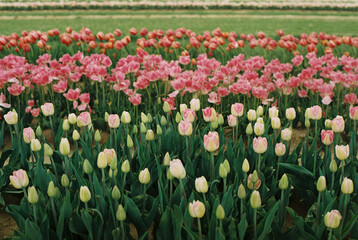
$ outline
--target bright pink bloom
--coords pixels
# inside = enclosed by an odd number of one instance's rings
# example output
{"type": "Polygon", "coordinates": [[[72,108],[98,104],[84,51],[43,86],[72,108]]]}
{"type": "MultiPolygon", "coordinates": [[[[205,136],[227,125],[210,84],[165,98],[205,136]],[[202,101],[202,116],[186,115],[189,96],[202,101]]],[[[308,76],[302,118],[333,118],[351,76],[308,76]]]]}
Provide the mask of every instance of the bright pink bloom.
{"type": "Polygon", "coordinates": [[[211,122],[216,120],[217,119],[216,112],[214,108],[206,107],[208,108],[202,109],[203,115],[204,120],[207,122],[211,122]]]}
{"type": "Polygon", "coordinates": [[[352,107],[352,105],[349,109],[349,115],[351,119],[356,121],[357,119],[358,121],[358,106],[352,107]]]}
{"type": "Polygon", "coordinates": [[[90,100],[90,93],[83,93],[79,95],[79,100],[80,98],[81,103],[88,104],[89,104],[90,100]]]}
{"type": "Polygon", "coordinates": [[[217,132],[208,132],[208,134],[206,135],[204,135],[204,146],[207,151],[212,152],[216,151],[219,147],[219,136],[217,132]]]}
{"type": "Polygon", "coordinates": [[[91,122],[91,117],[89,112],[82,112],[77,118],[77,124],[79,127],[83,127],[88,126],[91,122]]]}
{"type": "Polygon", "coordinates": [[[321,140],[323,144],[328,145],[332,144],[334,139],[334,134],[333,130],[322,130],[321,133],[321,140]]]}
{"type": "Polygon", "coordinates": [[[25,87],[17,84],[18,83],[14,83],[13,85],[12,83],[12,86],[7,88],[7,89],[11,95],[15,96],[19,96],[25,89],[25,87]]]}
{"type": "Polygon", "coordinates": [[[38,117],[39,113],[40,113],[40,109],[38,108],[32,108],[34,109],[30,109],[32,110],[30,111],[33,117],[38,117]]]}
{"type": "Polygon", "coordinates": [[[346,94],[344,98],[344,102],[345,102],[351,105],[358,104],[358,99],[355,93],[350,93],[352,94],[346,94]]]}
{"type": "Polygon", "coordinates": [[[256,137],[258,138],[254,138],[253,143],[253,148],[255,152],[259,154],[264,154],[262,153],[266,152],[267,148],[267,139],[264,137],[256,137]]]}
{"type": "Polygon", "coordinates": [[[108,117],[108,124],[110,128],[118,128],[120,123],[120,119],[118,114],[110,114],[108,117]]]}
{"type": "Polygon", "coordinates": [[[0,95],[0,110],[1,112],[1,107],[8,108],[12,107],[11,106],[10,104],[6,103],[5,104],[6,98],[5,96],[2,92],[0,95]]]}
{"type": "Polygon", "coordinates": [[[34,100],[28,100],[28,105],[30,108],[34,106],[35,102],[34,100]]]}
{"type": "Polygon", "coordinates": [[[299,55],[297,55],[290,61],[292,62],[294,66],[298,66],[301,65],[301,64],[303,60],[303,56],[299,55]]]}
{"type": "Polygon", "coordinates": [[[59,93],[64,93],[67,89],[67,82],[65,81],[59,81],[58,83],[53,85],[53,88],[54,92],[59,93]]]}
{"type": "Polygon", "coordinates": [[[210,94],[209,92],[209,97],[208,102],[213,103],[217,105],[219,105],[221,101],[221,99],[217,94],[216,92],[211,92],[210,94]]]}
{"type": "Polygon", "coordinates": [[[77,100],[80,94],[80,89],[78,88],[74,89],[76,90],[70,89],[69,88],[68,92],[63,94],[63,95],[66,99],[70,101],[74,101],[77,100]]]}
{"type": "Polygon", "coordinates": [[[129,97],[129,101],[135,106],[138,106],[141,102],[141,94],[138,94],[138,93],[134,95],[129,97]]]}

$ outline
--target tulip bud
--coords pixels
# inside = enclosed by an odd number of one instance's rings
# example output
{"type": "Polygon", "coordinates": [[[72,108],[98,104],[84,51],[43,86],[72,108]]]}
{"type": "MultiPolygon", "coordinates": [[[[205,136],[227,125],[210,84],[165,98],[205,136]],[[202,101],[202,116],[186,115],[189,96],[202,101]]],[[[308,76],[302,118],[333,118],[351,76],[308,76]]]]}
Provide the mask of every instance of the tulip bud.
{"type": "Polygon", "coordinates": [[[333,210],[331,211],[326,213],[325,217],[324,218],[324,222],[327,228],[331,228],[333,229],[338,228],[340,224],[340,219],[341,221],[342,217],[339,211],[337,210],[333,210]]]}
{"type": "Polygon", "coordinates": [[[329,168],[332,173],[335,173],[337,171],[338,167],[337,168],[337,163],[333,157],[330,163],[329,168]]]}
{"type": "Polygon", "coordinates": [[[247,173],[249,171],[250,167],[248,160],[245,158],[243,162],[242,167],[243,172],[247,173]]]}
{"type": "Polygon", "coordinates": [[[286,146],[282,143],[277,143],[275,147],[275,152],[278,157],[284,156],[284,155],[286,151],[286,146]]]}
{"type": "Polygon", "coordinates": [[[208,184],[206,178],[203,176],[199,178],[196,178],[195,183],[195,188],[197,192],[202,193],[206,193],[208,190],[208,184]]]}
{"type": "Polygon", "coordinates": [[[40,151],[42,147],[40,141],[37,139],[32,139],[31,142],[31,149],[33,152],[37,152],[40,151]]]}
{"type": "Polygon", "coordinates": [[[117,200],[119,200],[121,196],[121,194],[117,186],[114,186],[112,190],[112,199],[117,200]]]}
{"type": "Polygon", "coordinates": [[[130,135],[127,135],[127,146],[128,148],[132,148],[134,146],[133,141],[130,135]]]}
{"type": "Polygon", "coordinates": [[[200,109],[200,100],[195,98],[193,98],[190,102],[190,108],[195,111],[201,110],[200,109]]]}
{"type": "Polygon", "coordinates": [[[345,177],[341,185],[341,189],[342,193],[347,194],[351,194],[353,192],[354,188],[353,181],[350,179],[346,177],[345,177]]]}
{"type": "Polygon", "coordinates": [[[182,119],[182,115],[178,112],[177,111],[175,119],[176,123],[180,123],[180,122],[182,119]]]}
{"type": "Polygon", "coordinates": [[[125,111],[123,111],[121,117],[121,121],[125,124],[129,124],[131,121],[131,114],[130,116],[129,112],[125,111]]]}
{"type": "Polygon", "coordinates": [[[15,189],[20,189],[25,188],[27,187],[29,183],[29,179],[27,173],[23,169],[19,169],[19,170],[13,172],[13,175],[10,176],[10,181],[13,187],[17,188],[15,189]]]}
{"type": "Polygon", "coordinates": [[[164,102],[163,106],[163,110],[166,114],[167,113],[171,111],[171,108],[168,102],[164,102]]]}
{"type": "Polygon", "coordinates": [[[126,218],[126,213],[121,203],[118,207],[118,209],[116,213],[116,217],[118,221],[124,221],[126,218]]]}
{"type": "Polygon", "coordinates": [[[65,119],[62,124],[62,127],[64,131],[68,131],[70,128],[69,121],[66,119],[65,119]]]}
{"type": "Polygon", "coordinates": [[[69,186],[69,180],[66,174],[63,174],[61,178],[61,185],[66,188],[67,187],[69,186]]]}
{"type": "Polygon", "coordinates": [[[253,139],[253,148],[255,152],[259,154],[264,154],[262,153],[266,152],[267,148],[267,139],[264,137],[258,137],[253,139]]]}
{"type": "Polygon", "coordinates": [[[252,135],[253,131],[252,125],[253,124],[249,123],[246,128],[246,134],[248,135],[252,135]]]}
{"type": "Polygon", "coordinates": [[[72,137],[74,141],[78,141],[80,139],[80,135],[78,131],[76,130],[74,130],[72,136],[72,137]]]}
{"type": "Polygon", "coordinates": [[[176,159],[172,159],[174,160],[170,161],[170,166],[169,168],[171,175],[178,179],[184,179],[186,175],[186,171],[181,161],[182,160],[176,159]]]}
{"type": "Polygon", "coordinates": [[[28,202],[32,204],[36,204],[38,201],[39,196],[38,195],[37,191],[34,186],[32,186],[28,188],[28,202]]]}
{"type": "Polygon", "coordinates": [[[243,184],[240,184],[239,188],[238,189],[238,194],[237,192],[239,199],[244,199],[246,196],[246,192],[245,188],[243,184]]]}
{"type": "Polygon", "coordinates": [[[124,173],[128,173],[130,170],[130,165],[128,160],[126,160],[122,163],[121,167],[121,171],[124,173]]]}
{"type": "Polygon", "coordinates": [[[95,133],[94,138],[96,142],[100,142],[101,140],[101,135],[98,129],[97,129],[95,133]]]}
{"type": "Polygon", "coordinates": [[[142,112],[141,115],[141,120],[144,124],[148,123],[148,119],[147,115],[142,112]]]}
{"type": "Polygon", "coordinates": [[[330,119],[326,119],[325,122],[325,126],[327,129],[331,129],[331,120],[330,119]]]}
{"type": "Polygon", "coordinates": [[[283,175],[280,180],[279,183],[279,188],[282,190],[286,190],[288,186],[288,178],[286,174],[283,174],[283,175]]]}
{"type": "Polygon", "coordinates": [[[217,119],[218,125],[223,125],[224,123],[224,119],[222,114],[219,114],[218,121],[217,119]]]}
{"type": "Polygon", "coordinates": [[[77,118],[75,114],[73,113],[72,113],[68,115],[68,122],[73,125],[77,123],[77,118]]]}
{"type": "Polygon", "coordinates": [[[100,152],[97,158],[97,164],[98,168],[103,169],[107,166],[107,157],[105,153],[106,152],[100,152]]]}
{"type": "Polygon", "coordinates": [[[51,182],[49,183],[47,193],[50,198],[55,197],[56,193],[56,191],[53,181],[49,181],[51,182]]]}
{"type": "Polygon", "coordinates": [[[257,117],[256,115],[256,111],[252,109],[250,109],[247,113],[248,120],[251,122],[255,121],[257,117]]]}
{"type": "Polygon", "coordinates": [[[120,123],[120,119],[118,115],[116,114],[110,114],[108,118],[108,126],[112,129],[117,129],[119,127],[120,123]]]}
{"type": "Polygon", "coordinates": [[[40,126],[39,125],[36,129],[36,137],[39,138],[42,136],[42,130],[40,126]]]}
{"type": "Polygon", "coordinates": [[[167,152],[164,157],[163,161],[163,165],[165,166],[169,166],[171,159],[169,153],[170,152],[167,152]]]}
{"type": "Polygon", "coordinates": [[[254,183],[255,183],[259,180],[257,171],[255,169],[252,175],[251,181],[254,183]]]}
{"type": "Polygon", "coordinates": [[[229,172],[230,174],[230,165],[227,159],[225,159],[223,163],[224,166],[228,174],[229,172]]]}
{"type": "Polygon", "coordinates": [[[44,145],[44,151],[45,155],[49,157],[53,155],[53,150],[50,145],[49,146],[46,142],[44,145]]]}
{"type": "Polygon", "coordinates": [[[332,120],[331,123],[332,130],[336,133],[340,133],[344,131],[345,125],[345,124],[344,120],[342,116],[338,116],[332,120]]]}
{"type": "Polygon", "coordinates": [[[9,125],[13,125],[17,124],[18,120],[18,115],[14,109],[13,111],[9,111],[8,113],[4,115],[5,122],[9,125]]]}
{"type": "Polygon", "coordinates": [[[91,193],[87,186],[81,186],[80,189],[80,199],[81,201],[86,203],[87,202],[91,199],[91,193]]]}
{"type": "Polygon", "coordinates": [[[148,184],[150,181],[150,173],[148,169],[148,168],[143,169],[145,170],[140,171],[139,176],[139,182],[142,184],[148,184]]]}
{"type": "Polygon", "coordinates": [[[133,128],[132,132],[134,133],[132,134],[137,134],[138,132],[138,130],[137,125],[134,125],[133,128]]]}
{"type": "Polygon", "coordinates": [[[272,118],[271,119],[271,124],[272,128],[276,130],[281,128],[281,122],[279,118],[278,117],[274,117],[272,118]]]}
{"type": "Polygon", "coordinates": [[[202,218],[204,216],[205,212],[205,206],[202,202],[198,201],[194,201],[191,203],[189,203],[189,214],[194,218],[202,218]]]}
{"type": "Polygon", "coordinates": [[[143,135],[144,134],[147,132],[147,129],[144,123],[142,122],[141,122],[140,127],[140,131],[143,135]]]}
{"type": "Polygon", "coordinates": [[[221,178],[226,178],[228,173],[227,172],[223,164],[221,163],[219,167],[219,174],[221,178]]]}
{"type": "Polygon", "coordinates": [[[258,118],[259,116],[260,118],[263,114],[263,108],[260,104],[260,107],[259,105],[256,111],[257,113],[258,118]]]}
{"type": "Polygon", "coordinates": [[[210,121],[210,125],[211,129],[216,129],[218,126],[218,121],[216,120],[211,122],[210,121]]]}
{"type": "Polygon", "coordinates": [[[65,156],[69,155],[70,151],[70,146],[69,142],[67,138],[62,138],[60,144],[59,149],[61,154],[65,156]]]}
{"type": "Polygon", "coordinates": [[[254,190],[251,195],[250,199],[250,203],[252,208],[256,209],[261,207],[261,200],[260,193],[256,190],[254,190]]]}
{"type": "Polygon", "coordinates": [[[55,196],[56,198],[60,198],[61,197],[61,193],[58,187],[55,187],[55,196]]]}
{"type": "Polygon", "coordinates": [[[105,112],[105,117],[104,118],[105,122],[108,122],[109,115],[108,112],[105,112]]]}
{"type": "Polygon", "coordinates": [[[286,118],[290,121],[294,120],[296,117],[296,112],[294,108],[290,108],[286,109],[286,118]]]}
{"type": "Polygon", "coordinates": [[[320,176],[317,182],[317,189],[320,193],[321,192],[326,190],[326,180],[324,176],[320,176]]]}
{"type": "Polygon", "coordinates": [[[335,148],[336,155],[338,159],[342,161],[346,160],[349,156],[349,145],[343,146],[345,145],[336,145],[335,148]]]}
{"type": "Polygon", "coordinates": [[[92,166],[88,159],[85,159],[84,163],[83,164],[83,169],[86,174],[90,174],[94,171],[93,170],[92,166]]]}
{"type": "Polygon", "coordinates": [[[166,126],[167,124],[167,119],[163,116],[161,116],[161,124],[162,126],[166,126]]]}
{"type": "Polygon", "coordinates": [[[217,219],[221,220],[225,218],[225,213],[224,209],[221,204],[219,204],[216,211],[216,215],[217,219]]]}
{"type": "Polygon", "coordinates": [[[254,131],[257,136],[260,136],[264,134],[265,130],[264,124],[257,122],[254,124],[254,131]]]}
{"type": "Polygon", "coordinates": [[[273,118],[278,117],[278,113],[279,113],[278,109],[274,106],[273,105],[270,109],[269,107],[269,118],[272,119],[273,118]]]}
{"type": "Polygon", "coordinates": [[[185,104],[180,104],[179,110],[180,108],[180,113],[182,113],[187,109],[187,105],[185,104]]]}
{"type": "Polygon", "coordinates": [[[116,169],[113,171],[110,167],[109,172],[109,177],[112,178],[117,176],[118,170],[116,169]]]}
{"type": "MultiPolygon", "coordinates": [[[[116,157],[112,159],[110,163],[110,169],[113,170],[113,171],[117,169],[117,158],[116,157]]],[[[107,161],[108,163],[108,159],[107,157],[107,161]]]]}
{"type": "Polygon", "coordinates": [[[171,175],[170,170],[168,167],[167,174],[167,179],[169,180],[173,180],[174,178],[175,177],[171,175]]]}
{"type": "Polygon", "coordinates": [[[146,134],[146,141],[153,141],[155,137],[154,134],[153,130],[149,129],[146,134]]]}
{"type": "Polygon", "coordinates": [[[158,123],[157,125],[157,135],[162,135],[162,129],[160,125],[158,123]]]}
{"type": "Polygon", "coordinates": [[[306,128],[310,128],[310,122],[309,118],[305,118],[305,126],[306,128]]]}
{"type": "Polygon", "coordinates": [[[288,128],[284,129],[281,131],[281,139],[285,141],[290,141],[292,136],[292,131],[288,128]]]}

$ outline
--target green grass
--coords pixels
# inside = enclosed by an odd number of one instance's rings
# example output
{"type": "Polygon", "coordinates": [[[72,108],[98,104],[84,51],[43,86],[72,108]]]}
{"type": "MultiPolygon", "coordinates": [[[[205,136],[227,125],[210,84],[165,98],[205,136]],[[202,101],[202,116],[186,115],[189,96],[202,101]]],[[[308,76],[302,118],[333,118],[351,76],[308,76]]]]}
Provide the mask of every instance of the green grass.
{"type": "Polygon", "coordinates": [[[357,35],[358,31],[358,16],[353,12],[330,12],[324,11],[314,12],[310,11],[306,12],[300,11],[269,11],[267,10],[259,11],[180,11],[100,11],[96,10],[90,11],[49,11],[17,12],[0,12],[0,35],[4,34],[8,35],[14,32],[19,33],[23,30],[37,30],[46,31],[57,27],[60,31],[64,31],[67,26],[71,26],[76,31],[83,27],[88,27],[95,33],[99,31],[105,32],[112,32],[116,27],[126,32],[132,27],[140,28],[146,27],[150,30],[159,28],[165,30],[172,28],[186,27],[200,33],[206,30],[212,30],[219,27],[224,31],[235,31],[239,33],[256,33],[259,31],[263,31],[269,35],[274,37],[276,29],[282,29],[287,33],[297,35],[304,32],[308,33],[313,31],[318,32],[322,31],[330,34],[347,35],[357,35]],[[26,16],[55,16],[58,18],[38,19],[26,19],[26,16]],[[202,15],[198,18],[187,18],[181,14],[190,15],[202,15]],[[113,19],[112,16],[119,16],[126,15],[127,17],[119,19],[113,19]],[[282,18],[282,15],[293,15],[295,18],[282,18]],[[92,15],[101,16],[101,18],[87,18],[92,15]],[[166,18],[160,17],[156,18],[159,14],[169,16],[166,18]],[[14,19],[1,19],[1,17],[12,17],[13,15],[14,19]],[[77,16],[73,19],[69,19],[65,16],[77,16]],[[205,15],[219,15],[214,18],[205,15]],[[281,16],[277,19],[273,16],[281,16]],[[136,18],[139,14],[140,18],[136,18]],[[321,20],[319,16],[323,17],[321,20]]]}

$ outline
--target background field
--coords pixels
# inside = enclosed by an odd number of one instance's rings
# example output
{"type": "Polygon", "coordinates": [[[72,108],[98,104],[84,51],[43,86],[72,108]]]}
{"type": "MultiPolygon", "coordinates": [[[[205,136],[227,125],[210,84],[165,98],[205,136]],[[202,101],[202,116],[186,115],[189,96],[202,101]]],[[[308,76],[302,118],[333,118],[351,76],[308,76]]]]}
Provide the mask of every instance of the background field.
{"type": "Polygon", "coordinates": [[[172,28],[186,27],[195,31],[202,32],[206,30],[212,30],[219,27],[224,31],[235,31],[239,33],[256,33],[263,30],[268,36],[274,36],[276,29],[282,29],[287,33],[296,35],[304,32],[308,33],[313,31],[318,32],[325,32],[330,34],[349,35],[356,35],[358,32],[358,15],[354,12],[308,11],[280,11],[258,10],[232,11],[228,10],[206,11],[171,11],[167,10],[157,11],[134,11],[112,10],[94,10],[80,11],[82,10],[70,11],[59,10],[57,11],[26,11],[22,12],[4,11],[0,11],[0,34],[8,35],[14,32],[20,33],[23,30],[37,30],[46,31],[50,29],[57,28],[62,32],[67,26],[71,26],[76,31],[83,27],[88,27],[95,33],[99,31],[106,33],[118,28],[126,32],[132,27],[140,28],[146,27],[150,30],[159,28],[165,30],[172,28]]]}

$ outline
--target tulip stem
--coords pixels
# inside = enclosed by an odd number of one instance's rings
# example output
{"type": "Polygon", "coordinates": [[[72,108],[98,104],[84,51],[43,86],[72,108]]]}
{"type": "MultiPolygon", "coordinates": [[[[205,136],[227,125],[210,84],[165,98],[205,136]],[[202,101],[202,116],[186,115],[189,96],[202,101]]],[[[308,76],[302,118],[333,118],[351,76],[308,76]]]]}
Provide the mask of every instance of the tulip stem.
{"type": "Polygon", "coordinates": [[[281,155],[278,159],[278,161],[276,173],[276,182],[278,182],[279,169],[281,160],[282,160],[282,156],[281,155]]]}
{"type": "Polygon", "coordinates": [[[34,218],[35,223],[37,226],[37,213],[36,204],[33,204],[33,208],[34,218]]]}
{"type": "Polygon", "coordinates": [[[257,170],[259,173],[260,169],[261,159],[261,154],[257,154],[260,155],[258,157],[258,161],[257,170]]]}
{"type": "Polygon", "coordinates": [[[182,184],[182,179],[179,179],[180,184],[182,193],[184,197],[186,204],[188,202],[187,199],[187,198],[184,187],[183,182],[182,184]]]}
{"type": "Polygon", "coordinates": [[[331,240],[332,238],[332,230],[334,229],[330,228],[329,231],[329,233],[328,240],[331,240]]]}
{"type": "Polygon", "coordinates": [[[254,239],[257,240],[257,228],[256,230],[257,226],[256,227],[257,223],[257,210],[258,209],[254,208],[254,214],[253,218],[254,226],[253,225],[254,229],[254,239]]]}
{"type": "Polygon", "coordinates": [[[342,172],[341,179],[340,180],[342,184],[344,177],[344,170],[345,160],[343,160],[342,163],[342,172]]]}
{"type": "Polygon", "coordinates": [[[284,190],[281,190],[281,194],[280,209],[280,216],[279,214],[280,218],[279,221],[281,226],[283,226],[284,222],[284,215],[283,208],[284,194],[284,190]]]}
{"type": "Polygon", "coordinates": [[[349,194],[343,194],[344,198],[345,198],[344,201],[344,206],[343,219],[343,223],[345,218],[346,220],[346,217],[347,207],[349,199],[349,194]]]}
{"type": "Polygon", "coordinates": [[[49,116],[50,122],[51,131],[52,133],[53,143],[55,146],[55,134],[53,124],[52,116],[49,116]]]}
{"type": "Polygon", "coordinates": [[[121,233],[122,231],[122,239],[125,239],[125,231],[123,221],[120,221],[121,231],[122,229],[121,233]]]}
{"type": "Polygon", "coordinates": [[[215,168],[214,157],[214,153],[212,152],[210,153],[211,157],[211,182],[214,181],[215,175],[215,168]]]}
{"type": "Polygon", "coordinates": [[[57,171],[54,160],[53,159],[51,155],[50,157],[49,157],[54,169],[54,171],[56,178],[57,182],[59,182],[59,180],[58,176],[57,171]]]}
{"type": "Polygon", "coordinates": [[[244,205],[243,202],[244,199],[240,199],[240,220],[242,220],[243,210],[244,205]]]}
{"type": "Polygon", "coordinates": [[[102,190],[103,196],[105,199],[105,175],[104,168],[101,169],[102,175],[102,190]]]}
{"type": "Polygon", "coordinates": [[[32,164],[34,170],[35,167],[35,156],[30,146],[30,152],[32,160],[32,164]]]}
{"type": "Polygon", "coordinates": [[[188,162],[190,160],[190,156],[189,145],[189,136],[187,137],[185,137],[186,143],[186,150],[188,162]]]}
{"type": "Polygon", "coordinates": [[[239,119],[237,116],[236,127],[236,137],[235,141],[236,139],[236,144],[238,144],[239,137],[239,133],[238,129],[239,125],[239,119]]]}
{"type": "Polygon", "coordinates": [[[143,215],[145,211],[146,201],[147,196],[146,193],[146,184],[144,184],[144,192],[143,207],[143,215]]]}
{"type": "Polygon", "coordinates": [[[319,192],[318,195],[317,210],[317,225],[319,225],[320,219],[320,206],[321,196],[321,192],[319,192]]]}
{"type": "Polygon", "coordinates": [[[331,186],[331,192],[333,195],[334,181],[335,177],[335,173],[333,171],[332,173],[331,186]]]}
{"type": "Polygon", "coordinates": [[[91,192],[94,193],[94,188],[93,184],[92,175],[91,174],[87,175],[89,176],[90,186],[91,188],[91,192]]]}
{"type": "Polygon", "coordinates": [[[316,148],[314,150],[314,166],[313,171],[314,179],[316,174],[316,169],[317,153],[317,143],[316,138],[317,140],[317,126],[318,120],[315,120],[315,132],[314,141],[316,141],[315,144],[316,145],[312,147],[316,148]]]}
{"type": "Polygon", "coordinates": [[[200,218],[197,218],[198,222],[199,235],[199,239],[202,240],[202,232],[200,218]]]}
{"type": "Polygon", "coordinates": [[[225,194],[226,190],[227,180],[226,176],[223,180],[224,184],[223,189],[223,194],[225,194]]]}
{"type": "MultiPolygon", "coordinates": [[[[209,210],[209,204],[206,199],[205,193],[203,193],[204,204],[207,210],[208,212],[209,210]]],[[[206,216],[208,224],[210,223],[209,214],[206,214],[206,216]]]]}
{"type": "Polygon", "coordinates": [[[65,155],[64,157],[65,159],[65,170],[66,174],[70,181],[69,163],[68,156],[65,155]]]}
{"type": "Polygon", "coordinates": [[[52,211],[55,224],[55,225],[57,229],[57,217],[55,207],[53,198],[51,197],[50,199],[51,203],[52,211]]]}

